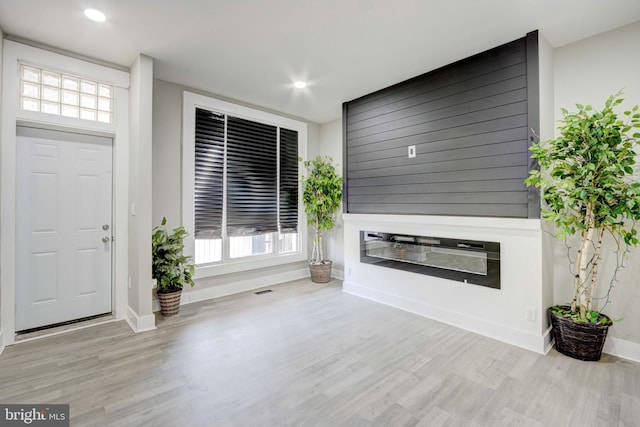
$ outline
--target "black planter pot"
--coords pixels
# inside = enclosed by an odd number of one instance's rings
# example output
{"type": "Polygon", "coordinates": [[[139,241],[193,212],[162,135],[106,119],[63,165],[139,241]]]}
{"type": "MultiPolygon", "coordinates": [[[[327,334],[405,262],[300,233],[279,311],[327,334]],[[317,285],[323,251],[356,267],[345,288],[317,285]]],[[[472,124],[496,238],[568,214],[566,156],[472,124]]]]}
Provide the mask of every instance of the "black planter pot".
{"type": "Polygon", "coordinates": [[[556,350],[561,353],[572,358],[585,361],[596,361],[600,360],[606,337],[611,321],[607,316],[603,315],[608,321],[606,325],[587,323],[578,323],[569,318],[564,317],[554,314],[550,307],[548,310],[550,316],[552,328],[552,333],[555,340],[556,350]]]}

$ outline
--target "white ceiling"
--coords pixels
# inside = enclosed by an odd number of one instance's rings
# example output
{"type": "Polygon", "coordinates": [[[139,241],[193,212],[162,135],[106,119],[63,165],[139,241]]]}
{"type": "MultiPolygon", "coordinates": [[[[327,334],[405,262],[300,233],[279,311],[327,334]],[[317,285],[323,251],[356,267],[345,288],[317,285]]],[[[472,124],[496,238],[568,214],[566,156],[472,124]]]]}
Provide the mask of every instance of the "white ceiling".
{"type": "Polygon", "coordinates": [[[320,123],[340,117],[342,103],[520,37],[537,28],[555,48],[640,19],[640,0],[272,0],[0,0],[0,26],[5,33],[128,67],[140,52],[154,58],[154,77],[182,84],[320,123]],[[107,16],[107,22],[100,24],[87,20],[82,12],[85,7],[100,8],[107,16]],[[293,89],[294,80],[307,80],[310,86],[302,90],[293,89]]]}

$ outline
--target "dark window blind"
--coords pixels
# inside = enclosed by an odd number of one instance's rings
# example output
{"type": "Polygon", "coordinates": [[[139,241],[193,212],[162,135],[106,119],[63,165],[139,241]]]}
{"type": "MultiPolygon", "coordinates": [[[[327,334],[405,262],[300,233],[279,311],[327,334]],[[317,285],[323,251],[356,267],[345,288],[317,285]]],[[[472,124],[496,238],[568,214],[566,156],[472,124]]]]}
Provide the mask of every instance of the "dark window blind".
{"type": "Polygon", "coordinates": [[[277,210],[277,142],[277,127],[234,117],[227,116],[227,235],[232,236],[252,235],[278,231],[277,210]]]}
{"type": "Polygon", "coordinates": [[[296,233],[298,222],[298,132],[282,128],[280,130],[280,200],[279,219],[280,231],[283,233],[296,233]]]}
{"type": "Polygon", "coordinates": [[[195,130],[195,177],[194,202],[195,230],[194,235],[196,239],[208,239],[221,238],[223,203],[224,136],[225,120],[224,115],[201,109],[196,109],[195,130]]]}

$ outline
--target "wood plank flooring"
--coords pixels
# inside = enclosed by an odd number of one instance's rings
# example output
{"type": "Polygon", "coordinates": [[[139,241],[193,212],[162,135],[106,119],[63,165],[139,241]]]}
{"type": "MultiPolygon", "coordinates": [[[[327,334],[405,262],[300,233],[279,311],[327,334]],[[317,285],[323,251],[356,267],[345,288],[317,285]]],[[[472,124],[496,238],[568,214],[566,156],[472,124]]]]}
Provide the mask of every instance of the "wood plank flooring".
{"type": "Polygon", "coordinates": [[[0,403],[70,403],[72,426],[533,426],[640,426],[640,364],[605,355],[599,363],[579,362],[554,352],[543,356],[341,292],[340,282],[320,286],[304,280],[271,287],[274,292],[261,295],[249,293],[183,306],[179,315],[168,319],[158,318],[158,330],[135,335],[124,322],[115,322],[10,346],[0,357],[0,403]]]}

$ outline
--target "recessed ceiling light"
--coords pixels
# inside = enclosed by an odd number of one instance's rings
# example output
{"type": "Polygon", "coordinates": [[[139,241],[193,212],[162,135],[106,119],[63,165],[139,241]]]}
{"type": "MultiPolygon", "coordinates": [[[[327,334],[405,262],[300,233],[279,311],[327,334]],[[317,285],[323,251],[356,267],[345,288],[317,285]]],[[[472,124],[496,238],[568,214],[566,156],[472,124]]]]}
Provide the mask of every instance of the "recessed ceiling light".
{"type": "Polygon", "coordinates": [[[303,81],[297,81],[294,83],[294,87],[301,89],[306,87],[307,85],[307,83],[303,81]]]}
{"type": "Polygon", "coordinates": [[[101,12],[95,9],[85,9],[84,12],[85,16],[90,19],[96,22],[103,22],[106,20],[106,16],[101,12]]]}

